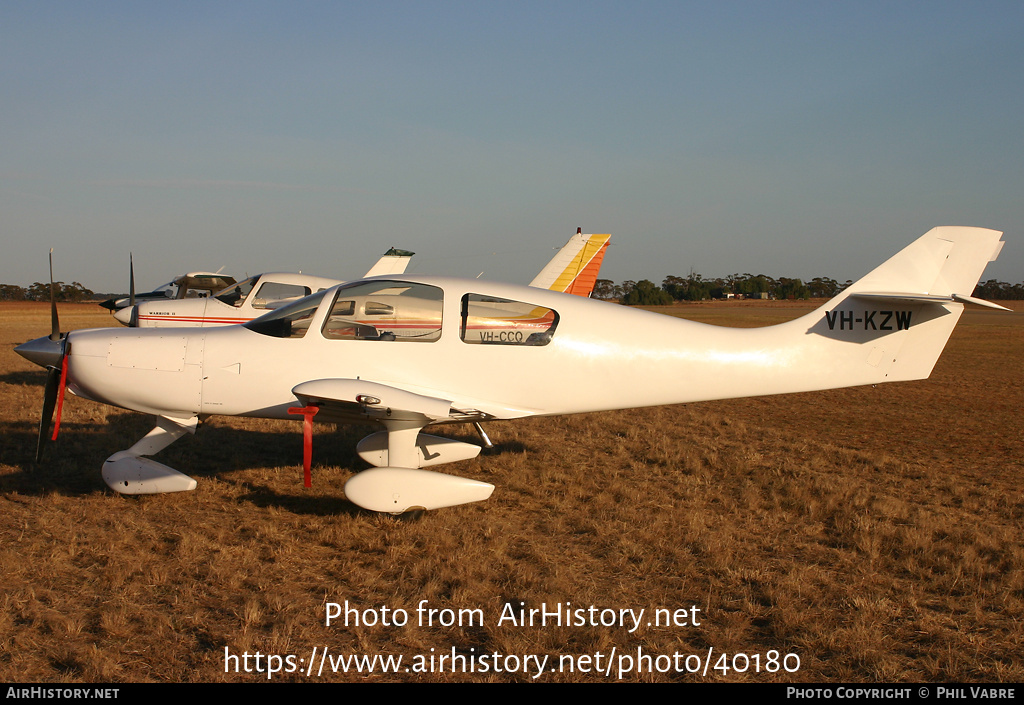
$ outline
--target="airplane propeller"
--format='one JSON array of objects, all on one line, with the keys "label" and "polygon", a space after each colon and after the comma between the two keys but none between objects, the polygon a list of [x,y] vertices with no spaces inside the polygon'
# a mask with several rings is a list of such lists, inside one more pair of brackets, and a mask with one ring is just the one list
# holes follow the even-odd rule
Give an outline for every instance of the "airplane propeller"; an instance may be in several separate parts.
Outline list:
[{"label": "airplane propeller", "polygon": [[54,418],[54,412],[56,408],[56,420],[50,440],[56,440],[58,433],[67,377],[67,356],[70,350],[67,335],[60,332],[59,321],[56,304],[55,287],[52,271],[52,248],[50,258],[51,332],[49,336],[33,340],[16,347],[15,351],[27,359],[47,368],[47,378],[44,390],[44,398],[37,442],[36,463],[41,462],[43,452]]},{"label": "airplane propeller", "polygon": [[[36,463],[41,462],[44,448],[49,434],[51,421],[53,425],[53,432],[49,440],[56,441],[59,431],[62,408],[66,388],[67,370],[67,357],[66,353],[69,346],[62,341],[61,367],[48,367],[47,379],[44,392],[44,402],[40,420],[36,454]],[[56,405],[56,416],[54,420],[54,409]]]},{"label": "airplane propeller", "polygon": [[129,327],[138,327],[138,311],[136,307],[135,286],[132,252],[130,254],[130,283],[129,306],[131,313],[129,324],[128,322]]}]

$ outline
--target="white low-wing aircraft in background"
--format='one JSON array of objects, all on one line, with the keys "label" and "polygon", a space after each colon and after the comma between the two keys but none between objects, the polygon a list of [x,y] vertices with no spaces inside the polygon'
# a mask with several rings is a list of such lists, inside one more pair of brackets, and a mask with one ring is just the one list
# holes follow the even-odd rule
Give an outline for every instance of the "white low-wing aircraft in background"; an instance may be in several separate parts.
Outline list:
[{"label": "white low-wing aircraft in background", "polygon": [[106,459],[102,474],[109,487],[124,493],[154,493],[194,489],[195,480],[148,457],[195,429],[203,418],[218,414],[284,419],[296,413],[304,418],[307,482],[312,418],[330,422],[374,422],[384,428],[359,442],[359,454],[375,468],[356,473],[345,485],[345,497],[363,508],[390,513],[444,507],[488,498],[493,485],[427,469],[478,455],[480,446],[421,433],[429,425],[563,414],[825,389],[927,378],[967,302],[999,307],[970,297],[983,271],[1002,246],[999,232],[969,227],[934,228],[814,312],[790,322],[752,330],[718,327],[536,288],[440,277],[388,276],[343,284],[295,302],[242,326],[170,330],[95,329],[53,334],[16,348],[25,357],[50,367],[40,434],[48,430],[54,402],[65,386],[78,396],[157,416],[157,426],[137,444]]},{"label": "white low-wing aircraft in background", "polygon": [[[297,273],[264,273],[226,287],[207,298],[187,298],[147,300],[118,311],[113,315],[119,322],[131,327],[210,327],[245,323],[288,302],[343,282],[338,280]],[[577,294],[587,298],[592,292],[610,239],[609,235],[584,234],[579,230],[559,251],[530,284],[536,287]],[[370,277],[404,273],[414,253],[391,248],[363,277]]]},{"label": "white low-wing aircraft in background", "polygon": [[[340,280],[298,273],[263,273],[237,283],[233,280],[208,297],[145,300],[117,311],[113,316],[122,324],[133,327],[202,327],[240,324],[258,317],[288,302],[340,283]],[[392,247],[367,272],[366,277],[404,273],[414,253]]]},{"label": "white low-wing aircraft in background", "polygon": [[117,297],[106,300],[98,304],[114,313],[133,306],[139,303],[153,301],[165,302],[171,300],[189,299],[208,296],[236,282],[233,277],[217,272],[192,272],[179,276],[150,292],[134,293],[134,275],[132,267],[131,282],[132,294],[127,297]]}]

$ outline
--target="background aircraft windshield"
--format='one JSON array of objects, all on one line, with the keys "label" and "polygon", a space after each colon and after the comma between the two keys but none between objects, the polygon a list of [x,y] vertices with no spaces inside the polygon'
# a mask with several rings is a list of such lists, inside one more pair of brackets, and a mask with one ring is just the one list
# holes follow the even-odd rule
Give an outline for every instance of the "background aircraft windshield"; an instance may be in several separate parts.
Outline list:
[{"label": "background aircraft windshield", "polygon": [[298,300],[281,308],[246,323],[243,326],[258,333],[274,337],[287,338],[302,338],[308,329],[310,322],[327,291],[321,291]]}]

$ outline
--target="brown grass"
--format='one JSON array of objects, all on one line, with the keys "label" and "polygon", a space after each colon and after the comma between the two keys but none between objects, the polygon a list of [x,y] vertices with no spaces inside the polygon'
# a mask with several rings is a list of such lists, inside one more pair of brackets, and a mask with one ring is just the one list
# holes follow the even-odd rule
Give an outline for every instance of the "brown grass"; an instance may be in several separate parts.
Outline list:
[{"label": "brown grass", "polygon": [[[626,681],[1023,681],[1024,555],[1022,528],[1024,316],[967,312],[930,380],[818,393],[491,424],[496,451],[450,469],[498,485],[488,502],[429,513],[416,522],[362,512],[345,501],[340,487],[361,464],[351,449],[366,429],[318,427],[314,447],[314,488],[301,487],[301,435],[298,423],[218,418],[158,456],[200,480],[195,493],[132,498],[107,492],[98,473],[102,460],[146,434],[151,419],[75,398],[66,402],[62,436],[37,472],[31,465],[44,374],[11,352],[14,345],[49,330],[46,306],[0,305],[0,542],[0,679],[7,681],[264,681],[265,675],[225,672],[224,650],[309,658],[314,647],[335,654],[444,654],[611,654],[744,654],[795,653],[801,661],[798,672],[629,673]],[[496,625],[505,604],[532,607],[560,602],[604,608],[700,608],[700,626],[622,628],[579,626],[518,628]],[[783,304],[673,307],[672,313],[725,324],[758,325],[797,316],[808,308]],[[324,604],[346,600],[362,609],[405,608],[412,616],[407,627],[324,625]],[[526,681],[526,673],[326,674],[311,681]],[[421,599],[438,608],[483,610],[483,626],[418,626],[414,610]],[[61,311],[64,327],[106,325],[111,319],[97,306],[66,306]],[[547,672],[542,681],[607,681],[616,674]],[[450,432],[470,439],[472,429],[455,427]],[[307,680],[293,672],[276,680]]]}]

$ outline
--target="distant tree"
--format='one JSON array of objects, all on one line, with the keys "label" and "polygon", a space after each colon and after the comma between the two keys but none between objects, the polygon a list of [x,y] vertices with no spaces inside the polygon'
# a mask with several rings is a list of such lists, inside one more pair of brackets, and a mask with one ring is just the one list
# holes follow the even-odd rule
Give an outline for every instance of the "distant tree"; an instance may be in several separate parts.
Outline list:
[{"label": "distant tree", "polygon": [[26,291],[22,286],[2,284],[4,285],[0,285],[0,300],[9,301],[21,301],[26,299]]},{"label": "distant tree", "polygon": [[[594,293],[595,298],[617,299],[622,303],[634,304],[642,301],[646,305],[658,305],[658,301],[666,301],[656,290],[677,301],[697,301],[721,297],[730,292],[747,296],[767,293],[778,299],[807,299],[813,297],[829,298],[836,296],[852,284],[851,279],[841,283],[829,277],[816,277],[806,284],[801,279],[784,277],[777,280],[762,274],[738,273],[716,279],[706,279],[692,269],[687,277],[667,276],[663,281],[660,289],[647,280],[639,282],[628,280],[619,285],[607,280],[599,280]],[[1024,283],[1012,284],[991,279],[977,285],[973,293],[976,297],[989,300],[1024,300]],[[30,289],[28,296],[34,295]]]},{"label": "distant tree", "polygon": [[57,297],[59,301],[72,302],[81,302],[92,298],[94,293],[79,282],[74,282],[69,285],[63,285],[58,292]]},{"label": "distant tree", "polygon": [[1014,285],[992,279],[983,283],[979,283],[972,294],[976,297],[988,300],[1017,300],[1024,299],[1024,282]]},{"label": "distant tree", "polygon": [[710,298],[712,289],[721,286],[721,280],[705,281],[701,275],[691,270],[688,276],[684,278],[673,276],[666,277],[661,288],[675,300],[699,301]]},{"label": "distant tree", "polygon": [[[39,301],[48,301],[50,297],[50,285],[47,283],[35,282],[26,290],[26,297],[28,300]],[[57,288],[55,285],[55,291]]]},{"label": "distant tree", "polygon": [[615,291],[615,285],[613,281],[608,279],[597,279],[595,285],[592,295],[592,298],[604,300],[609,300],[617,298]]},{"label": "distant tree", "polygon": [[683,300],[687,287],[687,281],[681,277],[670,275],[663,280],[662,289],[667,293],[675,300]]},{"label": "distant tree", "polygon": [[816,277],[807,284],[812,297],[833,297],[840,291],[840,285],[834,279],[823,277]]},{"label": "distant tree", "polygon": [[746,273],[738,279],[734,285],[734,292],[746,296],[764,293],[772,293],[775,284],[774,280],[762,274],[756,275]]},{"label": "distant tree", "polygon": [[705,281],[701,275],[691,270],[686,282],[685,300],[694,301],[700,301],[710,298],[710,292],[712,287],[711,283]]},{"label": "distant tree", "polygon": [[672,297],[666,292],[648,280],[640,280],[620,302],[627,305],[666,305],[672,303]]},{"label": "distant tree", "polygon": [[811,298],[811,293],[809,288],[799,279],[780,278],[777,284],[776,297],[780,299],[807,299]]},{"label": "distant tree", "polygon": [[[54,296],[57,302],[81,302],[92,298],[94,293],[77,281],[67,285],[63,282],[54,282]],[[36,301],[50,301],[50,283],[34,282],[27,291],[25,298]]]}]

